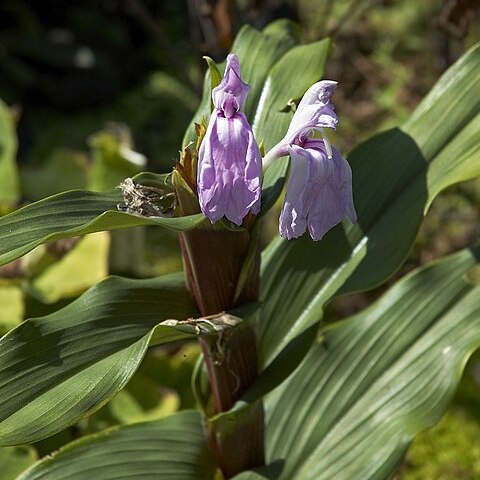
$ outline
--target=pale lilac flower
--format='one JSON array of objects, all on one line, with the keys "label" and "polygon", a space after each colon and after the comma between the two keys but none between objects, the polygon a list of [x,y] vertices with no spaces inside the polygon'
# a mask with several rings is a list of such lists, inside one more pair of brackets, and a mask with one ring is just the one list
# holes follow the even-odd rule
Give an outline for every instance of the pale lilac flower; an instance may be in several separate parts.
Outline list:
[{"label": "pale lilac flower", "polygon": [[280,235],[289,239],[301,236],[308,229],[313,240],[320,240],[325,234],[329,230],[341,221],[346,216],[352,222],[356,222],[356,213],[353,205],[352,190],[352,176],[350,167],[347,161],[343,159],[337,150],[332,146],[332,157],[328,157],[324,141],[319,139],[308,139],[302,146],[292,145],[289,149],[291,160],[291,167],[287,187],[287,191],[279,222]]},{"label": "pale lilac flower", "polygon": [[227,58],[225,73],[221,82],[212,92],[214,107],[205,136],[200,147],[197,178],[199,202],[202,212],[213,224],[224,216],[234,223],[240,226],[244,218],[250,212],[256,214],[260,211],[260,199],[262,170],[261,155],[250,125],[244,113],[240,111],[251,88],[241,80],[239,64],[236,55],[230,54]]},{"label": "pale lilac flower", "polygon": [[[330,100],[336,87],[336,81],[321,81],[309,88],[296,110],[286,135],[264,158],[264,170],[268,167],[275,158],[290,155],[291,163],[286,195],[279,222],[280,236],[290,239],[300,237],[308,229],[313,240],[320,240],[327,231],[347,217],[352,223],[356,222],[356,215],[353,203],[352,190],[352,176],[349,164],[329,142],[322,128],[335,128],[338,120]],[[310,138],[313,130],[321,131],[323,139]]]}]

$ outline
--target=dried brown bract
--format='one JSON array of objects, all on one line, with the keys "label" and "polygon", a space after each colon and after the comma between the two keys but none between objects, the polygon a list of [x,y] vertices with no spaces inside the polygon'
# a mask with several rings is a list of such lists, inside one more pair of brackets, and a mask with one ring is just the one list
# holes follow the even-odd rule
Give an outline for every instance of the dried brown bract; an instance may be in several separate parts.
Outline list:
[{"label": "dried brown bract", "polygon": [[170,187],[166,184],[164,189],[158,186],[148,186],[137,183],[131,178],[127,178],[117,187],[122,191],[124,202],[123,204],[118,204],[117,208],[122,211],[128,213],[148,217],[155,216],[172,217],[176,204],[176,196]]}]

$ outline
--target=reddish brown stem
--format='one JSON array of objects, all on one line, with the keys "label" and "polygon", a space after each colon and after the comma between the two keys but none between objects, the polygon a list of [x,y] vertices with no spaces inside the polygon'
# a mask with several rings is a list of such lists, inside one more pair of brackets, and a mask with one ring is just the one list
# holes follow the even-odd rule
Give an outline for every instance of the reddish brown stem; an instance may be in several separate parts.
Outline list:
[{"label": "reddish brown stem", "polygon": [[[249,248],[250,234],[248,230],[237,232],[226,230],[197,229],[181,234],[181,245],[188,285],[202,315],[206,316],[229,310],[243,303],[258,301],[260,254],[255,252],[244,287],[241,292],[237,292],[238,280]],[[203,336],[200,341],[211,386],[214,414],[228,411],[250,386],[258,375],[258,362],[256,334],[252,327],[242,324],[222,334],[221,339],[216,335]],[[258,403],[251,408],[248,414],[226,429],[219,431],[207,421],[209,441],[216,459],[226,478],[230,478],[242,471],[264,464],[264,421],[262,404]]]}]

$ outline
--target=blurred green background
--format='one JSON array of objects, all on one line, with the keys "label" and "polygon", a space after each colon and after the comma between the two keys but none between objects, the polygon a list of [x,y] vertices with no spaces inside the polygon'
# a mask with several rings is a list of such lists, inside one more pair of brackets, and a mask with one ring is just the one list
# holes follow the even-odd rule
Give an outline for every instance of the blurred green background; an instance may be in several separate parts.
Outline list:
[{"label": "blurred green background", "polygon": [[[124,178],[142,170],[168,172],[175,164],[183,133],[199,102],[205,65],[201,57],[206,54],[221,62],[244,22],[260,28],[276,18],[285,17],[298,21],[302,40],[308,42],[330,35],[335,43],[325,76],[340,82],[334,101],[341,122],[333,141],[343,153],[373,133],[403,122],[445,69],[480,38],[480,2],[476,0],[200,0],[171,1],[133,0],[32,1],[4,0],[0,3],[0,99],[0,131],[9,139],[17,167],[0,174],[0,214],[37,199],[71,188],[112,189]],[[27,317],[57,309],[111,272],[139,278],[182,269],[176,235],[152,227],[61,241],[37,249],[24,258],[0,268],[0,335]],[[480,475],[480,356],[474,356],[468,365],[454,404],[440,424],[416,439],[397,477],[409,480],[479,479]],[[153,350],[128,388],[89,420],[35,446],[42,455],[75,437],[114,424],[159,416],[194,404],[189,392],[189,376],[199,350],[193,345],[178,345],[173,348]],[[389,283],[415,267],[447,253],[477,243],[480,237],[480,180],[450,188],[435,201],[420,232],[415,247],[402,270]],[[327,322],[342,318],[363,308],[386,289],[382,288],[333,301],[326,313]],[[162,369],[165,384],[158,387],[156,369]],[[274,221],[266,230],[266,243],[277,227]]]}]

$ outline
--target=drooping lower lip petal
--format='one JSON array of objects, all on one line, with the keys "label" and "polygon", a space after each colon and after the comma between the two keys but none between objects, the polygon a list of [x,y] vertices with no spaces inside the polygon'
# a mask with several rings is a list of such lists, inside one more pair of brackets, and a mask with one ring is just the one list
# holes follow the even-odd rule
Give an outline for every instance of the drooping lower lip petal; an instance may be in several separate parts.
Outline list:
[{"label": "drooping lower lip petal", "polygon": [[309,200],[308,215],[308,226],[311,237],[315,240],[320,240],[328,231],[339,223],[346,217],[352,222],[356,222],[356,215],[353,203],[352,188],[352,178],[350,166],[346,160],[342,158],[338,151],[332,146],[333,158],[328,158],[327,154],[322,151],[322,154],[315,153],[313,157],[316,163],[316,169],[317,173],[314,175],[312,187],[312,194]]},{"label": "drooping lower lip petal", "polygon": [[282,237],[289,239],[297,238],[305,233],[307,226],[307,205],[310,192],[309,175],[311,159],[306,150],[297,146],[293,146],[288,149],[291,157],[291,163],[290,172],[288,180],[286,194],[279,220],[279,230]]},{"label": "drooping lower lip petal", "polygon": [[346,217],[355,223],[356,217],[353,203],[351,170],[347,161],[343,159],[337,150],[332,146],[332,157],[329,158],[324,142],[318,138],[307,142],[306,147],[294,146],[290,147],[291,165],[286,195],[279,222],[281,236],[288,239],[300,237],[308,229],[313,240],[320,240],[332,228],[339,223]]},{"label": "drooping lower lip petal", "polygon": [[250,126],[243,113],[237,113],[231,118],[226,118],[216,112],[212,117],[206,134],[199,152],[198,175],[198,188],[199,200],[202,212],[213,224],[224,216],[234,223],[240,226],[248,212],[258,213],[260,208],[261,178],[261,156]]}]

